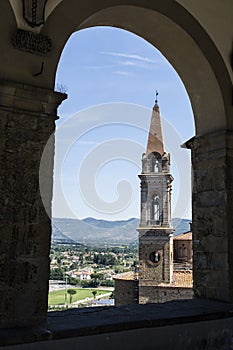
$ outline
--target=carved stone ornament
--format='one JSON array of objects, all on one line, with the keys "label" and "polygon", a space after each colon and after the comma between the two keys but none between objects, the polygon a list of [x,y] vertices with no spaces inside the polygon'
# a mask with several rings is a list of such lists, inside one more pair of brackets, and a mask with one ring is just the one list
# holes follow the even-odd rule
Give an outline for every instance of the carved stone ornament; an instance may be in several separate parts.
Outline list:
[{"label": "carved stone ornament", "polygon": [[52,45],[51,40],[49,37],[29,31],[27,31],[19,29],[15,34],[13,37],[12,42],[15,48],[35,54],[39,55],[44,56],[48,55],[51,50]]},{"label": "carved stone ornament", "polygon": [[45,20],[45,7],[47,0],[23,0],[23,16],[24,18],[31,27],[34,27],[39,26],[43,24]]}]

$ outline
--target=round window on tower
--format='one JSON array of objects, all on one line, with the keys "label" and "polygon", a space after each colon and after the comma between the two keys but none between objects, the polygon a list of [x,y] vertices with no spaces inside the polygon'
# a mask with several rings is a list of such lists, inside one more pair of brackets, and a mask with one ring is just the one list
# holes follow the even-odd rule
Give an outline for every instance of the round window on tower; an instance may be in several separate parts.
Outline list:
[{"label": "round window on tower", "polygon": [[153,251],[148,254],[148,258],[147,261],[150,265],[157,266],[162,262],[162,256],[161,251],[157,250],[159,251]]}]

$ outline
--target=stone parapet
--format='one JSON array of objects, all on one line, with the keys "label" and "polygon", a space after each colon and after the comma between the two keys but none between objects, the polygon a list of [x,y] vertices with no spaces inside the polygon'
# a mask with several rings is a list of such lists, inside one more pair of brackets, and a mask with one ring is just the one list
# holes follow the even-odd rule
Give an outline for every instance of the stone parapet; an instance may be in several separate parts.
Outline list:
[{"label": "stone parapet", "polygon": [[93,349],[93,344],[96,349],[109,350],[109,348],[116,350],[120,349],[127,350],[145,350],[156,344],[157,349],[169,350],[173,349],[227,350],[231,348],[233,333],[233,320],[232,316],[233,308],[231,304],[223,303],[200,299],[180,300],[162,303],[139,305],[130,305],[118,307],[107,307],[81,308],[56,312],[49,312],[46,327],[32,327],[17,329],[6,329],[0,331],[0,346],[5,350],[27,350],[38,349],[42,350],[76,349]]},{"label": "stone parapet", "polygon": [[127,305],[138,304],[138,280],[136,279],[121,279],[116,278],[115,281],[115,288],[114,292],[115,306],[120,306]]}]

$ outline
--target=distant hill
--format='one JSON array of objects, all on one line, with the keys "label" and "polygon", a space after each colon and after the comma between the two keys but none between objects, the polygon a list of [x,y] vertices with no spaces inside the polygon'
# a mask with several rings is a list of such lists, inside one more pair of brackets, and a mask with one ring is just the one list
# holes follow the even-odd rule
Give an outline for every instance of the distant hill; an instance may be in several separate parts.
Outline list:
[{"label": "distant hill", "polygon": [[[76,242],[84,244],[100,244],[104,245],[119,244],[129,244],[136,243],[138,239],[138,233],[136,230],[139,225],[139,219],[133,218],[126,220],[108,221],[89,217],[82,220],[63,218],[52,218],[52,238],[53,242],[57,242],[62,241],[68,243]],[[186,219],[174,218],[172,220],[173,226],[175,230],[174,234],[177,235],[189,231],[189,224],[190,220]]]},{"label": "distant hill", "polygon": [[82,220],[82,221],[92,225],[96,227],[107,228],[121,227],[126,225],[129,223],[133,222],[138,219],[132,218],[131,218],[127,220],[123,220],[109,221],[100,219],[96,219],[91,217],[89,217]]},{"label": "distant hill", "polygon": [[189,219],[173,218],[172,221],[173,228],[175,229],[174,236],[176,236],[182,234],[182,233],[190,231],[190,224],[191,220]]},{"label": "distant hill", "polygon": [[75,241],[69,238],[64,234],[53,224],[52,225],[52,240],[55,244],[55,242],[69,244],[76,243]]}]

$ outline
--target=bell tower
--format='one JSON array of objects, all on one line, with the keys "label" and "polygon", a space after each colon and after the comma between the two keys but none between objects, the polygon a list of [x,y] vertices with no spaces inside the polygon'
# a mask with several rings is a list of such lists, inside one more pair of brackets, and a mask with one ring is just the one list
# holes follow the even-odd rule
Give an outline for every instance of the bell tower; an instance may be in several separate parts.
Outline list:
[{"label": "bell tower", "polygon": [[143,292],[143,300],[146,301],[145,293],[153,291],[153,286],[157,286],[161,284],[170,284],[172,280],[173,270],[173,229],[171,223],[171,185],[173,178],[170,173],[170,154],[164,151],[164,147],[160,112],[157,98],[158,94],[156,90],[156,97],[155,104],[153,108],[146,152],[142,156],[142,171],[139,177],[141,181],[141,210],[140,225],[138,229],[139,235],[139,260],[140,264],[139,283],[139,303],[140,301],[140,291]]}]

